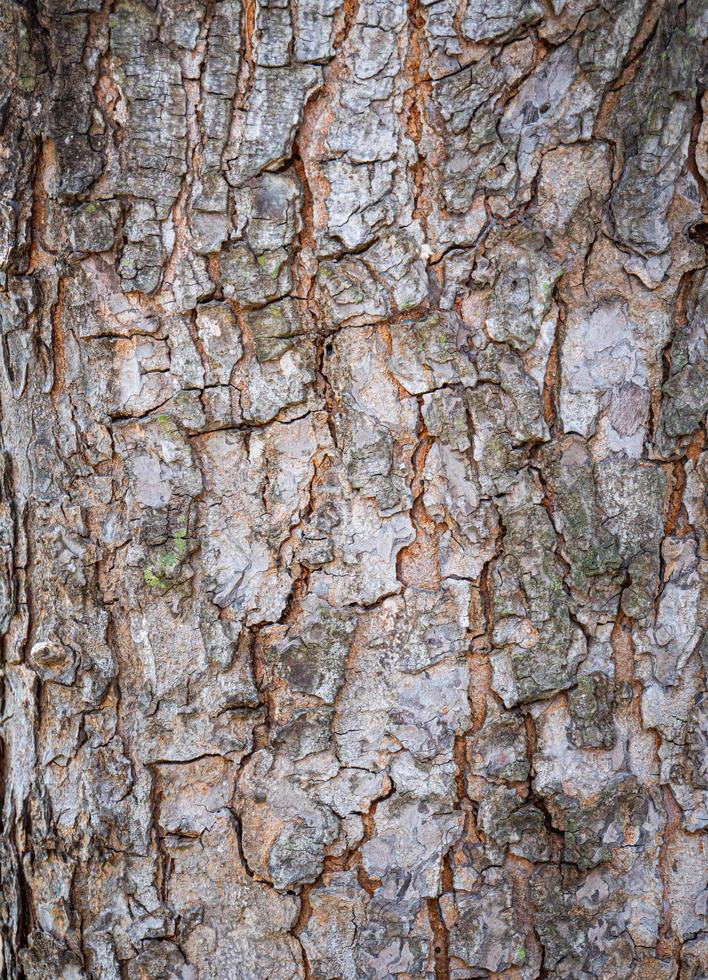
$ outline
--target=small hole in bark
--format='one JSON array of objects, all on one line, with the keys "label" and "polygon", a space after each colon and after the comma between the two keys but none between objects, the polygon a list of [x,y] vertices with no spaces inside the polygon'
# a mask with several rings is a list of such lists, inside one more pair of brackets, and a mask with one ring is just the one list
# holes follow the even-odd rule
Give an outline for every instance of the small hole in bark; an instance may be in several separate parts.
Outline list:
[{"label": "small hole in bark", "polygon": [[701,222],[693,227],[689,233],[691,238],[698,243],[704,246],[708,246],[708,222]]}]

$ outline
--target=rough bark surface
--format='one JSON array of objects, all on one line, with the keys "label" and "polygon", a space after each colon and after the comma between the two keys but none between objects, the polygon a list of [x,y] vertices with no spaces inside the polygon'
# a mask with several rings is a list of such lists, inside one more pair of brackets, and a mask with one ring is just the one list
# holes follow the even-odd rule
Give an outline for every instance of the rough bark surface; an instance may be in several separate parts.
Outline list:
[{"label": "rough bark surface", "polygon": [[2,453],[0,457],[0,627],[3,632],[2,972],[10,980],[242,980],[536,977],[695,980],[708,976],[704,829],[708,823],[705,688],[708,533],[706,191],[706,0],[0,0],[0,276]]}]

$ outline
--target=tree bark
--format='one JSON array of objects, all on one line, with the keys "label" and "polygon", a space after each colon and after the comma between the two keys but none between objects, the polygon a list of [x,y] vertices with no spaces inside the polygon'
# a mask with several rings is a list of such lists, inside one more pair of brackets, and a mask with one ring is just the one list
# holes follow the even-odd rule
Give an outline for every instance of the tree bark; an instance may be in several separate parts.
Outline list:
[{"label": "tree bark", "polygon": [[708,455],[704,449],[708,378],[706,243],[705,0],[297,0],[0,0],[0,244],[1,406],[0,621],[3,637],[2,977],[32,980],[464,978],[694,980],[708,976],[704,829],[708,823],[705,701]]}]

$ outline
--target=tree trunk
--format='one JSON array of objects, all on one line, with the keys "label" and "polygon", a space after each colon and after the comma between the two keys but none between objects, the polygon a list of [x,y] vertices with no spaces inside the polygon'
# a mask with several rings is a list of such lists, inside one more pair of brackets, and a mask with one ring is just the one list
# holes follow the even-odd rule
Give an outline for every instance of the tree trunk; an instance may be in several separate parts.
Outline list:
[{"label": "tree trunk", "polygon": [[708,452],[704,451],[708,371],[705,193],[708,162],[701,84],[708,12],[704,0],[334,0],[0,0],[0,234],[1,402],[0,623],[3,633],[2,975],[10,980],[215,980],[516,978],[696,980],[708,976],[704,829],[708,823],[705,696]]}]

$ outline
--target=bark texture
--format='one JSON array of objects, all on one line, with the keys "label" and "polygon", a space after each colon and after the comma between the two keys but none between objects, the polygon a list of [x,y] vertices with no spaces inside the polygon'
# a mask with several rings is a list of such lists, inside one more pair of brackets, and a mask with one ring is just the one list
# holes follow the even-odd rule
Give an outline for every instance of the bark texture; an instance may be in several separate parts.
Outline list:
[{"label": "bark texture", "polygon": [[705,849],[708,718],[705,711],[708,451],[704,448],[708,374],[706,243],[706,0],[0,0],[0,407],[0,627],[3,633],[2,971],[9,980],[312,980],[515,978],[694,980],[708,976]]}]

